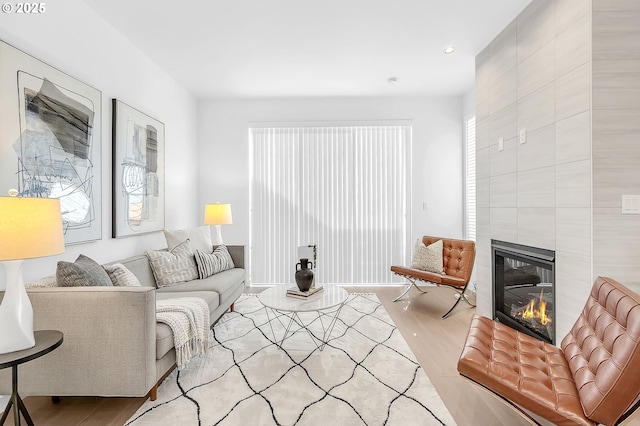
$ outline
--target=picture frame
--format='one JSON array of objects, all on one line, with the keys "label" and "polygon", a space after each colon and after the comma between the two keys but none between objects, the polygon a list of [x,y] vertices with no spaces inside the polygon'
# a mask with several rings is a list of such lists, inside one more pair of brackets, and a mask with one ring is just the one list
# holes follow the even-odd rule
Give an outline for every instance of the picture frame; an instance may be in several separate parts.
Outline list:
[{"label": "picture frame", "polygon": [[102,157],[101,146],[102,124],[102,95],[101,91],[0,40],[0,192],[6,196],[8,189],[16,189],[20,197],[56,198],[60,200],[65,245],[69,245],[102,239]]},{"label": "picture frame", "polygon": [[113,148],[112,199],[113,212],[112,237],[119,238],[161,231],[165,226],[165,129],[163,123],[132,107],[116,99],[112,99],[112,144]]}]

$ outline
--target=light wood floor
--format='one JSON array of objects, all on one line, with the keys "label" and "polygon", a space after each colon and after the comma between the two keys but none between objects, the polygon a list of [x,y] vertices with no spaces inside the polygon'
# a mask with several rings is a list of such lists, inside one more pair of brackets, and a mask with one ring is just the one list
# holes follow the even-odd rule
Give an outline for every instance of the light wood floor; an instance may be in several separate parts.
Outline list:
[{"label": "light wood floor", "polygon": [[[457,373],[456,365],[474,309],[462,301],[449,318],[442,320],[441,315],[456,301],[452,289],[430,287],[427,294],[422,294],[414,289],[399,302],[391,302],[400,292],[400,287],[346,287],[349,292],[376,293],[427,374],[456,421],[458,425],[511,425],[516,426],[529,424],[512,409],[486,391],[464,379]],[[62,398],[60,403],[54,405],[48,397],[27,397],[25,403],[36,425],[43,426],[64,426],[85,425],[120,426],[144,403],[144,398]],[[627,425],[639,425],[640,421],[633,420]],[[13,421],[7,421],[5,425],[11,425]]]}]

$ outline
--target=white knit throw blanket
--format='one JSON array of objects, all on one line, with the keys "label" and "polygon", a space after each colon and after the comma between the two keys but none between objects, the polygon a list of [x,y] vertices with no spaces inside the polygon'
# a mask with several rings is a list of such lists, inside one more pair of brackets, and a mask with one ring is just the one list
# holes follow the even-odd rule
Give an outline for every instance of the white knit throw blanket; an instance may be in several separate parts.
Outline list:
[{"label": "white knit throw blanket", "polygon": [[210,317],[208,304],[204,299],[197,297],[183,297],[156,301],[156,317],[158,321],[165,323],[171,328],[174,336],[174,343],[176,354],[176,363],[179,369],[184,368],[193,356],[205,354],[208,347],[209,334],[210,330]]}]

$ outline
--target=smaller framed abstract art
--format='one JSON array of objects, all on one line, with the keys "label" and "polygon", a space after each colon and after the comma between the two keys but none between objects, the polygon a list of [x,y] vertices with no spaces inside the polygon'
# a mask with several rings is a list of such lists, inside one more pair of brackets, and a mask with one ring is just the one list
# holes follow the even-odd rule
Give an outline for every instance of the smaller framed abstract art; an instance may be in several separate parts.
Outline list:
[{"label": "smaller framed abstract art", "polygon": [[112,102],[113,112],[112,130],[113,148],[113,214],[112,237],[118,238],[159,231],[164,228],[165,216],[165,187],[164,164],[165,129],[163,123],[113,98]]}]

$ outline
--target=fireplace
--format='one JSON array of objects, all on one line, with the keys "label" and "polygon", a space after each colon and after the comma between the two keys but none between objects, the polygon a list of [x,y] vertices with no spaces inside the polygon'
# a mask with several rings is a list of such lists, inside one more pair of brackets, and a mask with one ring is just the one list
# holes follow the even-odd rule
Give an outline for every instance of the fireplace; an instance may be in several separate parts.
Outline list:
[{"label": "fireplace", "polygon": [[500,241],[492,240],[493,282],[493,298],[494,318],[498,321],[518,330],[549,343],[555,344],[555,252],[549,250]]}]

